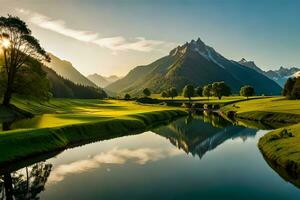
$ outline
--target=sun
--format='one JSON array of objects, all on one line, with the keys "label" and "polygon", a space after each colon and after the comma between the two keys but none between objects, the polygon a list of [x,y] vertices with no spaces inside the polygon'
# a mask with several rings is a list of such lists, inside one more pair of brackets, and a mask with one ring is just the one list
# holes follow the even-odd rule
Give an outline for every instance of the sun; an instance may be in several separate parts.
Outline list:
[{"label": "sun", "polygon": [[11,43],[8,39],[4,39],[1,41],[1,45],[6,49],[10,47]]}]

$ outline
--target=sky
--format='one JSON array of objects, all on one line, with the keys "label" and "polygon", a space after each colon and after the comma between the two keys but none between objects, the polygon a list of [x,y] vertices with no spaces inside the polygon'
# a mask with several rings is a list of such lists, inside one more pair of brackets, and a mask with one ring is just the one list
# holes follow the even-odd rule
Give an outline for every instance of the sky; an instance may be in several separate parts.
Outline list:
[{"label": "sky", "polygon": [[0,0],[0,16],[9,14],[18,16],[28,24],[35,37],[39,39],[42,45],[46,50],[63,59],[70,61],[79,71],[85,75],[96,73],[106,76],[113,75],[123,76],[136,66],[148,64],[163,56],[167,55],[171,49],[190,40],[199,38],[227,58],[238,61],[242,58],[254,61],[263,70],[276,69],[281,66],[290,67],[300,67],[300,28],[299,24],[300,14],[300,1],[296,0],[168,0],[52,0]]}]

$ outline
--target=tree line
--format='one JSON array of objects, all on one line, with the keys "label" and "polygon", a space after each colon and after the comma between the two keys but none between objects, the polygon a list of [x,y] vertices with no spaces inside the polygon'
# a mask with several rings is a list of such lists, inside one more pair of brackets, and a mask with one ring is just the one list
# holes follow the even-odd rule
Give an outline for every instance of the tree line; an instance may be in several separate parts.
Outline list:
[{"label": "tree line", "polygon": [[[184,87],[181,95],[191,100],[192,97],[200,96],[201,98],[202,96],[209,98],[214,96],[221,100],[223,96],[228,96],[232,94],[231,89],[224,81],[219,81],[221,82],[214,82],[206,85],[202,87],[201,86],[195,87],[193,85],[189,84]],[[249,85],[246,85],[241,87],[239,92],[240,96],[243,96],[247,98],[255,95],[255,91],[253,87]],[[165,90],[161,92],[160,96],[163,98],[172,98],[178,97],[179,93],[175,87],[171,87],[170,89]],[[151,92],[150,89],[146,88],[142,90],[143,96],[147,97],[151,96]],[[125,94],[124,98],[128,100],[132,97],[128,94]]]},{"label": "tree line", "polygon": [[291,77],[293,78],[289,78],[286,82],[283,89],[282,94],[282,95],[287,97],[289,99],[300,99],[300,77]]}]

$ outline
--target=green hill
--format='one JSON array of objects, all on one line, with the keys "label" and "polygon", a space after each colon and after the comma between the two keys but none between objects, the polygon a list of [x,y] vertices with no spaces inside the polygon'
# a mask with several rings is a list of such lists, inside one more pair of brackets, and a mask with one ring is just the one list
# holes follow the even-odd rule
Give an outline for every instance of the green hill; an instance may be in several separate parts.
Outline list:
[{"label": "green hill", "polygon": [[52,69],[59,75],[77,84],[81,84],[82,85],[96,87],[96,84],[95,84],[79,72],[70,62],[63,60],[60,59],[52,54],[50,54],[51,62],[46,64],[48,65],[47,66]]},{"label": "green hill", "polygon": [[159,59],[151,64],[143,66],[139,66],[130,71],[125,77],[107,86],[106,89],[115,92],[136,94],[140,93],[143,88],[150,88],[151,92],[158,93],[171,87],[176,87],[180,92],[186,84],[191,84],[195,86],[202,86],[209,83],[217,81],[225,81],[231,88],[234,92],[238,92],[241,86],[246,85],[252,85],[258,94],[280,94],[281,88],[279,85],[262,74],[248,67],[242,65],[237,62],[229,60],[224,57],[215,51],[213,48],[206,45],[199,39],[197,41],[193,40],[170,51],[169,55]]}]

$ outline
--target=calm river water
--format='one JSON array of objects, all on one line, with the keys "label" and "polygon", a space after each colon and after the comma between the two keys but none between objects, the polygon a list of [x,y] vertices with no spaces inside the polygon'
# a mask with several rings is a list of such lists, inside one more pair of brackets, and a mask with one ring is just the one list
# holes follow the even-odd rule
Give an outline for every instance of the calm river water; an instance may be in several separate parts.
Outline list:
[{"label": "calm river water", "polygon": [[282,178],[267,164],[257,146],[258,139],[268,131],[235,126],[218,117],[195,116],[193,117],[181,118],[167,125],[140,134],[127,136],[93,143],[63,151],[45,160],[30,164],[18,163],[14,166],[17,171],[13,171],[3,168],[0,185],[0,196],[9,198],[24,199],[29,199],[37,197],[41,199],[157,199],[268,199],[300,199],[300,189]]}]

